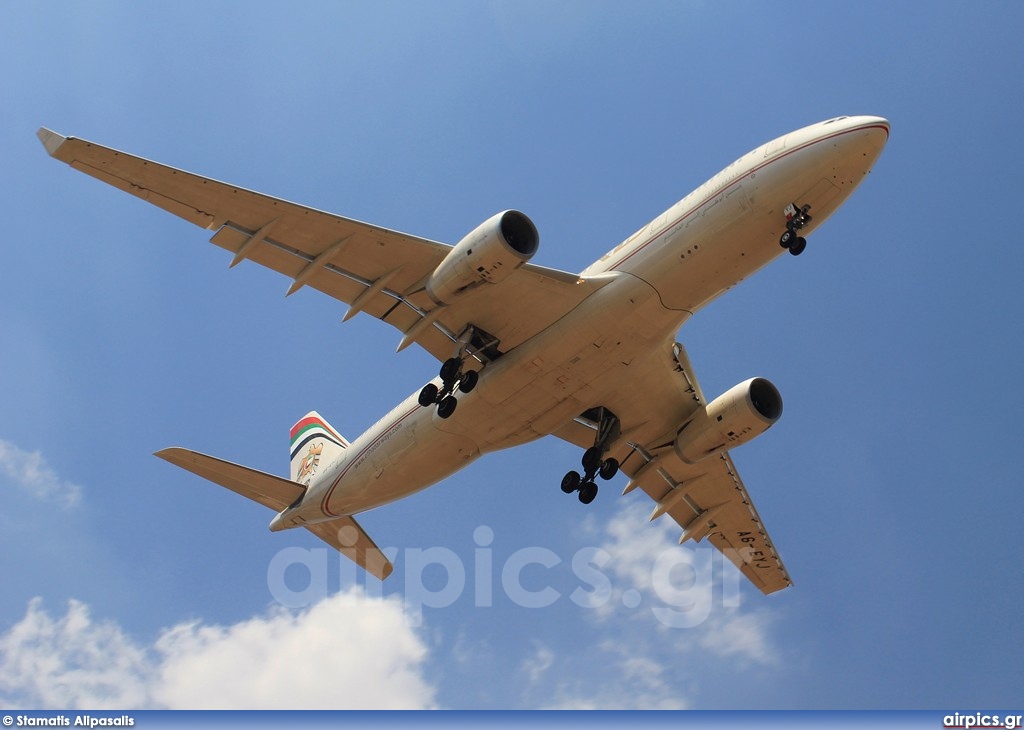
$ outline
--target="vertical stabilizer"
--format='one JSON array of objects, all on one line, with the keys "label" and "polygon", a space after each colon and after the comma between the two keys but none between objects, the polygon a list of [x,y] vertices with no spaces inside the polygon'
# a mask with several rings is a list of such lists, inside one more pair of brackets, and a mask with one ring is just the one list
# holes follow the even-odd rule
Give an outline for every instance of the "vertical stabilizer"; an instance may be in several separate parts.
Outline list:
[{"label": "vertical stabilizer", "polygon": [[291,468],[290,475],[292,481],[308,486],[322,467],[335,459],[350,443],[339,434],[315,411],[310,411],[291,428]]}]

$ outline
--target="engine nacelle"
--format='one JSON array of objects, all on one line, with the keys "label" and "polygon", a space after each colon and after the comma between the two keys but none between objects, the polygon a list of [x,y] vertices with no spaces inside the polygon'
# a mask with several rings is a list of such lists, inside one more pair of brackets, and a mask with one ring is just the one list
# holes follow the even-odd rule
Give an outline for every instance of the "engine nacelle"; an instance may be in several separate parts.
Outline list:
[{"label": "engine nacelle", "polygon": [[735,386],[698,411],[677,435],[674,447],[677,454],[683,461],[693,464],[707,457],[746,443],[765,431],[780,418],[783,408],[782,399],[776,387],[768,380],[761,378],[753,378]]},{"label": "engine nacelle", "polygon": [[539,237],[536,227],[526,215],[517,211],[510,210],[497,214],[486,221],[465,237],[451,250],[431,275],[426,284],[426,289],[431,298],[438,303],[451,303],[454,299],[483,284],[498,284],[506,278],[517,268],[531,259],[539,247]]}]

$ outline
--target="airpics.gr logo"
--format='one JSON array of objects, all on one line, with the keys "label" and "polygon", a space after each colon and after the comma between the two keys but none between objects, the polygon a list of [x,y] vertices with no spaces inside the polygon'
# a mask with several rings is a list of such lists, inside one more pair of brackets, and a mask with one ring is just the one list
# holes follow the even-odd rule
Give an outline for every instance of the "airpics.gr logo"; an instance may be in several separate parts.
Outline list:
[{"label": "airpics.gr logo", "polygon": [[967,715],[956,713],[952,715],[946,715],[943,719],[943,728],[1004,728],[1008,730],[1014,730],[1021,727],[1022,715],[1007,715],[978,713]]},{"label": "airpics.gr logo", "polygon": [[[567,599],[580,608],[610,611],[620,602],[627,610],[645,609],[667,628],[688,629],[701,625],[717,609],[739,608],[741,572],[725,567],[731,549],[720,551],[710,545],[669,547],[653,558],[650,566],[621,554],[616,556],[599,546],[582,547],[565,560],[546,546],[528,546],[507,552],[494,550],[495,532],[484,524],[473,531],[474,550],[458,553],[444,546],[394,548],[386,547],[381,550],[404,574],[404,585],[389,584],[404,603],[406,624],[414,627],[423,626],[424,609],[444,609],[460,601],[481,608],[493,607],[499,596],[524,609],[544,609]],[[384,582],[367,578],[356,565],[333,550],[290,546],[276,552],[267,567],[267,585],[276,602],[291,609],[308,607],[329,595],[329,585],[361,585],[361,589],[352,600],[376,600],[384,597]],[[358,552],[359,532],[347,525],[338,530],[338,543]],[[333,555],[339,557],[336,569],[328,566]]]}]

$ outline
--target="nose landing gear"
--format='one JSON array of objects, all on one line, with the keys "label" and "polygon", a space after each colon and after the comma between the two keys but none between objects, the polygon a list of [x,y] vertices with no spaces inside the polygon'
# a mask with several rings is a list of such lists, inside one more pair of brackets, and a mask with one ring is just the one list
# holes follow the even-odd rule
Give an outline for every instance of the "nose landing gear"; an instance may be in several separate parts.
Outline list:
[{"label": "nose landing gear", "polygon": [[614,458],[604,458],[609,446],[620,434],[619,419],[610,411],[602,407],[598,409],[598,427],[594,445],[585,451],[581,461],[585,473],[581,476],[577,471],[569,471],[562,479],[561,488],[564,493],[578,492],[578,497],[581,503],[588,504],[594,500],[599,490],[594,477],[599,475],[603,480],[611,480],[619,471],[619,462]]},{"label": "nose landing gear", "polygon": [[806,240],[797,233],[813,219],[807,212],[811,205],[804,205],[799,207],[794,204],[789,204],[784,211],[787,219],[786,230],[781,236],[779,242],[781,247],[788,249],[792,255],[798,256],[806,249]]}]

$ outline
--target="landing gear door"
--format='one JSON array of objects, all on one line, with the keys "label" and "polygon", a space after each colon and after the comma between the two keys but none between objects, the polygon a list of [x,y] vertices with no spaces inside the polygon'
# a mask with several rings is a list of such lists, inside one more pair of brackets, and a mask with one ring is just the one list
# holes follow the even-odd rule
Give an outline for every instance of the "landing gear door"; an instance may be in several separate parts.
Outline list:
[{"label": "landing gear door", "polygon": [[809,190],[797,198],[796,202],[800,205],[810,205],[808,212],[812,218],[823,220],[833,211],[828,205],[839,195],[839,189],[827,179],[822,179]]}]

